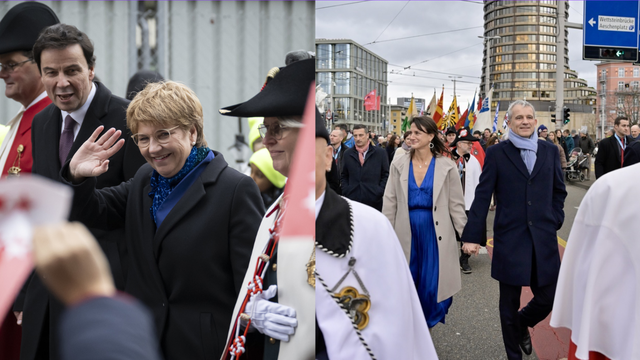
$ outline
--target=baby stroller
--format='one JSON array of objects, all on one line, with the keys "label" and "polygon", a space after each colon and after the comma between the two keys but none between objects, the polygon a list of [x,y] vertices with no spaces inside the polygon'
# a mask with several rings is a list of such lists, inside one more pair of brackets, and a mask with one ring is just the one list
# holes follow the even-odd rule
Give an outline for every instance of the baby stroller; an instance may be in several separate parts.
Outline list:
[{"label": "baby stroller", "polygon": [[567,165],[565,169],[566,175],[566,179],[570,181],[580,181],[582,182],[586,179],[582,170],[587,168],[587,157],[583,153],[581,148],[577,147],[570,151],[569,159]]}]

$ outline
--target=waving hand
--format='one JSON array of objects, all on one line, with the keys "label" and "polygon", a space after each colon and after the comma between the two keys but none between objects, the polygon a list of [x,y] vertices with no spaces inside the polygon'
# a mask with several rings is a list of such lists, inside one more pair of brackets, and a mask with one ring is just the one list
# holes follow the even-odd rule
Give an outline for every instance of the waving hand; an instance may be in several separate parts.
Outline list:
[{"label": "waving hand", "polygon": [[98,137],[104,128],[104,126],[99,126],[77,151],[74,155],[70,162],[70,174],[74,181],[80,181],[84,178],[89,177],[96,177],[104,173],[108,170],[109,158],[119,151],[125,143],[124,139],[118,140],[122,132],[113,128],[110,129],[98,139]]}]

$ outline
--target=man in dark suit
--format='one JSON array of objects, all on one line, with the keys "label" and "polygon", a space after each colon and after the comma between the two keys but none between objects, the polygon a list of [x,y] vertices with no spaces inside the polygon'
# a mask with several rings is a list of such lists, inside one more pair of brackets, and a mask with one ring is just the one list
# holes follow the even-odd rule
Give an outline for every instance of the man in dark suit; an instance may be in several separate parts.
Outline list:
[{"label": "man in dark suit", "polygon": [[[507,140],[487,149],[484,166],[461,241],[464,242],[463,251],[469,254],[477,254],[483,237],[484,228],[492,194],[495,194],[497,205],[494,227],[494,250],[492,262],[492,277],[500,282],[500,299],[499,306],[503,337],[508,359],[523,359],[519,347],[528,355],[533,351],[528,328],[533,327],[551,312],[560,265],[556,231],[561,227],[564,220],[563,204],[567,194],[563,179],[558,149],[554,144],[538,139],[535,133],[537,122],[533,106],[525,101],[519,100],[512,103],[508,109],[510,133]],[[518,312],[522,286],[530,286],[534,297],[522,310]]]},{"label": "man in dark suit", "polygon": [[361,125],[355,125],[353,129],[353,136],[355,140],[355,146],[345,151],[343,158],[343,167],[341,175],[341,181],[342,195],[352,200],[360,202],[375,208],[380,212],[382,209],[382,200],[389,173],[389,161],[385,150],[370,143],[365,126]]},{"label": "man in dark suit", "polygon": [[[97,188],[115,186],[133,177],[138,169],[145,161],[126,127],[126,109],[129,101],[115,96],[101,83],[93,82],[95,59],[91,42],[87,35],[70,25],[58,24],[45,29],[34,45],[34,59],[41,73],[46,92],[53,103],[40,112],[33,120],[32,129],[33,156],[34,160],[32,172],[51,179],[58,180],[61,167],[91,135],[98,126],[104,125],[105,131],[112,127],[122,131],[125,141],[124,149],[109,159],[109,170],[97,178]],[[27,314],[23,319],[23,335],[21,347],[21,359],[57,359],[59,355],[55,329],[63,306],[50,295],[37,276],[31,275],[13,306],[15,311],[22,311]],[[124,237],[122,228],[111,232],[92,230],[93,235],[97,238],[109,262],[117,288],[124,289],[126,246],[120,242]]]},{"label": "man in dark suit", "polygon": [[343,160],[344,154],[348,147],[342,143],[343,137],[343,132],[339,129],[335,129],[329,134],[330,140],[330,144],[333,150],[333,161],[331,165],[331,171],[326,173],[326,180],[328,184],[337,194],[341,195],[342,193],[340,185],[341,172],[343,167]]},{"label": "man in dark suit", "polygon": [[634,139],[629,135],[630,131],[629,119],[624,116],[618,116],[614,121],[614,135],[600,141],[595,159],[595,173],[596,179],[611,171],[621,168],[624,162],[624,154],[627,147]]}]

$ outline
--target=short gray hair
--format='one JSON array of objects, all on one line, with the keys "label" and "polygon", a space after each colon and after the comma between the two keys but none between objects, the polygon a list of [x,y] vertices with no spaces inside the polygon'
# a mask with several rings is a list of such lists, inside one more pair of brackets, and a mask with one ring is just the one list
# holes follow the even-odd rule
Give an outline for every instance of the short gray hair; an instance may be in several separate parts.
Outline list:
[{"label": "short gray hair", "polygon": [[513,116],[513,107],[519,105],[524,107],[528,107],[532,108],[534,120],[536,117],[536,115],[534,106],[530,103],[525,100],[517,100],[509,104],[509,106],[507,112],[509,121],[511,121],[511,120]]},{"label": "short gray hair", "polygon": [[294,116],[291,116],[287,117],[277,117],[279,125],[283,125],[292,128],[301,128],[305,125],[302,124],[302,117]]}]

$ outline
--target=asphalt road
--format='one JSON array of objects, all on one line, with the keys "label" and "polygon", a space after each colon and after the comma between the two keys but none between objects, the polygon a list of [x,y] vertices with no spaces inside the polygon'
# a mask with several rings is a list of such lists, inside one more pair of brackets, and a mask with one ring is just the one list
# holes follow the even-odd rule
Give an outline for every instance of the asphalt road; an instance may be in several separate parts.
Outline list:
[{"label": "asphalt road", "polygon": [[[438,324],[432,330],[431,335],[440,360],[499,360],[506,359],[499,319],[498,304],[498,282],[490,278],[490,255],[486,253],[470,258],[470,264],[473,269],[473,274],[462,274],[462,290],[454,296],[453,304],[446,318],[446,324]],[[568,196],[565,202],[565,223],[558,233],[559,237],[566,241],[569,237],[569,233],[580,203],[591,183],[570,184],[567,187]],[[547,356],[538,357],[535,352],[548,353],[545,348],[560,347],[557,343],[547,343],[536,342],[534,337],[534,353],[530,356],[522,356],[526,360],[558,360],[566,357],[566,353],[551,357]],[[492,226],[495,212],[490,212],[487,220],[488,238],[492,237]]]}]

